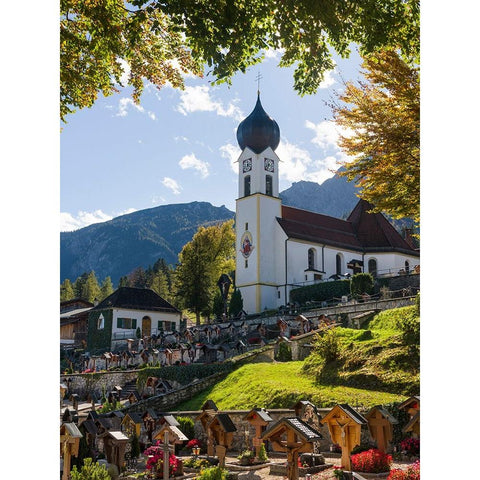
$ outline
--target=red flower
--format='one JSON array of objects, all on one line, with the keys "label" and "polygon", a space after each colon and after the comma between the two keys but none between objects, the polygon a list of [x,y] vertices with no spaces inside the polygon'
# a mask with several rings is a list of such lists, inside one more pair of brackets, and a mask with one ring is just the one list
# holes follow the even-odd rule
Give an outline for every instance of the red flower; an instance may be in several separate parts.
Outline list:
[{"label": "red flower", "polygon": [[187,443],[186,448],[191,449],[196,448],[194,447],[199,447],[201,446],[200,441],[196,439],[192,439]]},{"label": "red flower", "polygon": [[351,456],[352,469],[360,472],[371,473],[378,473],[387,472],[390,470],[390,466],[392,462],[392,456],[384,453],[376,449],[371,449]]}]

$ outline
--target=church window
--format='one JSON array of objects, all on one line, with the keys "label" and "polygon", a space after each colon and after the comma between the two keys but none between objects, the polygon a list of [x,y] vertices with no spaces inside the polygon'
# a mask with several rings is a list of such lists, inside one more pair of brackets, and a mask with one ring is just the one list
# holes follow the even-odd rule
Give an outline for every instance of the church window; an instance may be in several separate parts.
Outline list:
[{"label": "church window", "polygon": [[409,262],[407,261],[405,261],[405,272],[408,274],[410,270]]},{"label": "church window", "polygon": [[266,175],[266,195],[273,196],[273,183],[272,176],[270,175]]},{"label": "church window", "polygon": [[376,259],[369,259],[368,264],[368,272],[375,278],[377,275],[377,263]]},{"label": "church window", "polygon": [[104,329],[104,319],[103,314],[100,314],[100,317],[98,318],[97,329]]},{"label": "church window", "polygon": [[248,222],[246,222],[245,225],[245,230],[248,230]]},{"label": "church window", "polygon": [[310,270],[314,270],[315,268],[315,250],[312,248],[311,247],[308,251],[308,269]]},{"label": "church window", "polygon": [[251,179],[250,175],[248,175],[244,177],[244,196],[249,196],[251,193]]},{"label": "church window", "polygon": [[337,254],[336,257],[336,275],[342,275],[342,256],[341,254]]},{"label": "church window", "polygon": [[248,260],[245,260],[245,268],[248,268]]}]

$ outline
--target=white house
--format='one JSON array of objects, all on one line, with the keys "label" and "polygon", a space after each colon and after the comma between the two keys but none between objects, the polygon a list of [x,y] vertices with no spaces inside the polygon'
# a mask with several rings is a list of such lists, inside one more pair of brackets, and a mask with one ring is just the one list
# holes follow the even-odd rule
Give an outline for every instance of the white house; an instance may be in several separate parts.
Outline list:
[{"label": "white house", "polygon": [[336,218],[283,205],[279,195],[279,170],[281,161],[275,152],[280,140],[279,125],[263,110],[259,95],[254,110],[238,126],[237,139],[242,152],[239,158],[239,176],[238,197],[236,201],[236,286],[241,290],[245,312],[258,313],[266,309],[276,308],[289,302],[289,293],[292,288],[341,277],[349,273],[369,272],[373,275],[407,273],[419,265],[419,251],[408,241],[401,236],[382,214],[368,212],[372,206],[361,199],[346,220]]},{"label": "white house", "polygon": [[152,290],[148,289],[128,287],[121,287],[89,311],[88,339],[87,347],[90,351],[101,350],[113,351],[120,345],[125,345],[128,338],[135,338],[137,328],[139,328],[142,337],[174,332],[180,330],[181,313],[178,309],[165,300]]}]

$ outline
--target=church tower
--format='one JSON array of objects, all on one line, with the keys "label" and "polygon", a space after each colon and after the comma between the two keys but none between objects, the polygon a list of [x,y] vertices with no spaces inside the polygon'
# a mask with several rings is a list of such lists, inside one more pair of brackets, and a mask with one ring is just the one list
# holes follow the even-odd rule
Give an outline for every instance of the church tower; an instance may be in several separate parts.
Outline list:
[{"label": "church tower", "polygon": [[278,125],[263,109],[259,92],[254,110],[239,125],[237,131],[237,140],[242,152],[239,158],[239,182],[238,197],[236,201],[236,286],[241,290],[244,308],[247,313],[259,313],[266,307],[277,304],[278,285],[276,281],[276,249],[275,238],[276,218],[281,216],[281,201],[279,197],[279,159],[275,152],[280,140],[280,131]]}]

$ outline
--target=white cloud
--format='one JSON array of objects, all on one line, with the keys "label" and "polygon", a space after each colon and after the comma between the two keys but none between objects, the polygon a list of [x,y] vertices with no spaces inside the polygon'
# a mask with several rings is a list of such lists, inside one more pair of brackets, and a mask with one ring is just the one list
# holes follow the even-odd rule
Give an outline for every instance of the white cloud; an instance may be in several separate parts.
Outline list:
[{"label": "white cloud", "polygon": [[238,164],[236,163],[241,153],[240,149],[235,145],[229,143],[220,147],[221,156],[229,161],[230,166],[232,170],[235,174],[238,174]]},{"label": "white cloud", "polygon": [[111,215],[104,213],[101,209],[91,212],[79,211],[76,217],[70,213],[66,212],[60,212],[60,231],[63,232],[74,231],[92,224],[105,222],[119,216],[134,212],[137,209],[131,208]]},{"label": "white cloud", "polygon": [[220,102],[213,99],[207,86],[198,86],[194,87],[188,86],[184,90],[180,92],[180,103],[176,110],[185,115],[194,112],[201,111],[199,112],[208,111],[214,112],[220,116],[231,117],[237,120],[242,120],[244,116],[242,111],[233,103],[229,103],[226,107]]},{"label": "white cloud", "polygon": [[312,159],[309,152],[289,142],[285,139],[282,139],[276,151],[281,161],[280,167],[279,168],[280,176],[291,182],[295,182],[304,180],[308,169],[312,163]]},{"label": "white cloud", "polygon": [[182,187],[173,179],[169,177],[164,177],[164,178],[161,183],[167,188],[169,189],[176,195],[180,194]]},{"label": "white cloud", "polygon": [[146,111],[139,103],[138,105],[134,102],[132,98],[128,97],[124,97],[119,100],[119,107],[118,112],[116,116],[124,117],[127,116],[129,107],[132,107],[141,113],[146,114],[153,120],[157,119],[155,115],[152,111]]},{"label": "white cloud", "polygon": [[325,71],[324,79],[319,85],[320,90],[321,89],[325,89],[331,87],[334,83],[335,85],[336,81],[333,77],[333,73],[337,71],[334,69],[326,72]]},{"label": "white cloud", "polygon": [[316,124],[308,120],[304,123],[306,127],[314,131],[315,137],[311,141],[315,144],[321,148],[325,149],[333,147],[338,150],[338,143],[340,131],[339,129],[333,120],[328,120],[320,122]]},{"label": "white cloud", "polygon": [[202,178],[208,177],[209,173],[209,163],[196,158],[196,157],[193,153],[189,155],[185,155],[179,162],[179,165],[183,170],[188,169],[192,169],[197,170],[200,174]]}]

